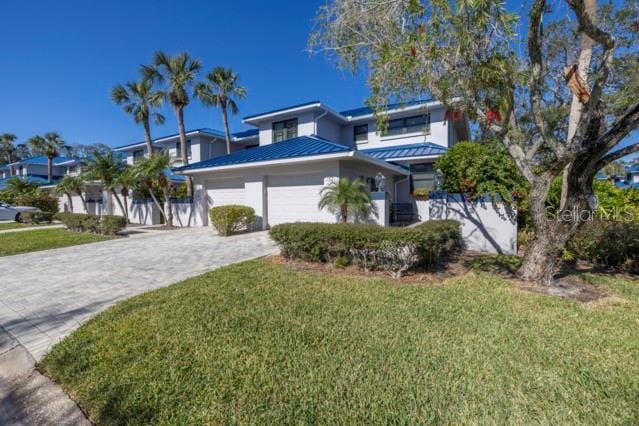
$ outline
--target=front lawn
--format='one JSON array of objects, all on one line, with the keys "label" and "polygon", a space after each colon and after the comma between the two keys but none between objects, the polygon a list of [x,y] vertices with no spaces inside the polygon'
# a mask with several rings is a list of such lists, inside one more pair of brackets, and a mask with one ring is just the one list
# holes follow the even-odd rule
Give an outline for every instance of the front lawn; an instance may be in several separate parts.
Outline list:
[{"label": "front lawn", "polygon": [[4,223],[0,223],[0,231],[7,230],[23,228],[35,227],[42,226],[52,225],[51,223],[35,224],[28,224],[16,222],[2,222]]},{"label": "front lawn", "polygon": [[591,280],[612,296],[589,305],[518,290],[509,282],[490,274],[474,273],[433,285],[403,285],[386,279],[345,277],[297,271],[261,260],[230,266],[126,301],[95,317],[53,349],[39,367],[65,388],[97,424],[218,424],[241,423],[259,424],[446,423],[460,424],[495,423],[632,424],[639,419],[639,289],[637,281],[589,276]]},{"label": "front lawn", "polygon": [[[47,229],[19,232],[6,233],[0,234],[0,256],[6,256],[29,252],[70,246],[106,240],[110,238],[93,234],[85,233],[72,233],[60,228],[54,228],[52,229]],[[65,271],[58,271],[62,277]]]}]

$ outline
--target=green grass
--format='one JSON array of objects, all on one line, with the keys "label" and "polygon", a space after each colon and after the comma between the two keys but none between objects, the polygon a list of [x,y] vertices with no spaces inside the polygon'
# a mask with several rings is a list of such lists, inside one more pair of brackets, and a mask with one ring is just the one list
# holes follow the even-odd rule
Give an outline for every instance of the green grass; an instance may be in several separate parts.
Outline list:
[{"label": "green grass", "polygon": [[0,256],[5,256],[50,249],[70,246],[106,240],[110,238],[87,233],[72,233],[60,228],[48,229],[0,234]]},{"label": "green grass", "polygon": [[0,223],[0,231],[7,230],[15,229],[24,228],[34,227],[51,225],[51,223],[35,224],[27,224],[15,222],[10,222],[6,223]]},{"label": "green grass", "polygon": [[387,280],[323,275],[294,271],[262,261],[253,261],[221,269],[126,301],[97,316],[55,347],[39,367],[67,390],[98,424],[218,424],[239,423],[262,424],[442,423],[465,424],[490,423],[635,424],[639,418],[639,289],[638,282],[588,277],[617,298],[596,307],[521,291],[496,276],[480,273],[434,285],[399,285]]}]

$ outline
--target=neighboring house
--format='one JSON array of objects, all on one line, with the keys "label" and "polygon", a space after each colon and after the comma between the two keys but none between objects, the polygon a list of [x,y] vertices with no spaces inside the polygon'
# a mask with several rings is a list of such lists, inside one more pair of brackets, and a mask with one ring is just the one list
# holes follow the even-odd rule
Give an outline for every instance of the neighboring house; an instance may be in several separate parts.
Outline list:
[{"label": "neighboring house", "polygon": [[54,158],[52,172],[53,178],[52,182],[48,182],[48,161],[46,156],[36,156],[9,164],[0,167],[0,189],[4,188],[4,183],[12,177],[17,176],[42,186],[48,186],[56,184],[60,179],[66,175],[75,175],[79,174],[83,161],[77,158],[59,157]]},{"label": "neighboring house", "polygon": [[[385,191],[390,195],[389,203],[415,205],[410,193],[415,188],[433,189],[435,182],[434,160],[457,141],[470,139],[469,122],[464,115],[448,120],[445,106],[440,102],[427,100],[390,105],[385,112],[388,118],[387,130],[379,132],[373,111],[367,107],[338,112],[321,102],[316,101],[245,117],[243,122],[256,128],[250,144],[234,139],[235,152],[228,155],[193,158],[192,164],[175,169],[179,173],[192,176],[196,192],[194,199],[195,224],[208,225],[208,212],[211,207],[229,204],[244,204],[254,208],[263,228],[285,222],[306,221],[334,222],[335,218],[331,213],[317,209],[321,189],[334,178],[363,178],[372,193],[377,191],[375,178],[381,173],[386,179]],[[213,131],[202,130],[189,133],[204,132],[214,135]]]},{"label": "neighboring house", "polygon": [[639,164],[635,164],[633,165],[628,167],[627,170],[627,181],[629,185],[639,188]]},{"label": "neighboring house", "polygon": [[[187,143],[187,152],[189,163],[195,163],[226,154],[226,141],[224,133],[213,129],[203,128],[189,131],[186,133]],[[231,150],[235,151],[256,146],[259,144],[258,137],[258,130],[256,129],[232,134],[232,139]],[[114,151],[122,154],[128,164],[133,165],[137,160],[146,156],[147,152],[145,142],[143,141],[114,148]],[[169,151],[170,156],[176,159],[176,166],[180,164],[179,161],[181,147],[178,133],[153,140],[153,145],[158,149],[165,149]]]}]

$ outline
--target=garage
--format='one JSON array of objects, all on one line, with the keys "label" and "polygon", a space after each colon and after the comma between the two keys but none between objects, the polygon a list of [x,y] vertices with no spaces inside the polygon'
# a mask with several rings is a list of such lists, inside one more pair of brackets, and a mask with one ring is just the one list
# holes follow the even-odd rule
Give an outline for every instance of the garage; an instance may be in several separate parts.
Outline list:
[{"label": "garage", "polygon": [[245,192],[244,177],[229,177],[227,178],[219,178],[208,180],[206,182],[206,192],[208,209],[219,206],[233,204],[245,204]]},{"label": "garage", "polygon": [[316,173],[269,175],[267,179],[267,192],[268,222],[270,226],[288,222],[309,221],[318,221],[325,222],[332,221],[332,215],[326,211],[320,211],[317,206],[320,198],[319,192],[324,186],[324,173],[318,172]]}]

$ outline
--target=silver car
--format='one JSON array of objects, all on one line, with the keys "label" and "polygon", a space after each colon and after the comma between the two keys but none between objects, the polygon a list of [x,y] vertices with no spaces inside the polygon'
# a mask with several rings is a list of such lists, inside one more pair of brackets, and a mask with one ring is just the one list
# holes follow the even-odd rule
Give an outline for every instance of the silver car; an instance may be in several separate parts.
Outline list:
[{"label": "silver car", "polygon": [[21,214],[26,212],[33,213],[38,213],[42,211],[38,208],[26,206],[13,206],[3,202],[0,202],[0,220],[14,220],[19,223]]}]

